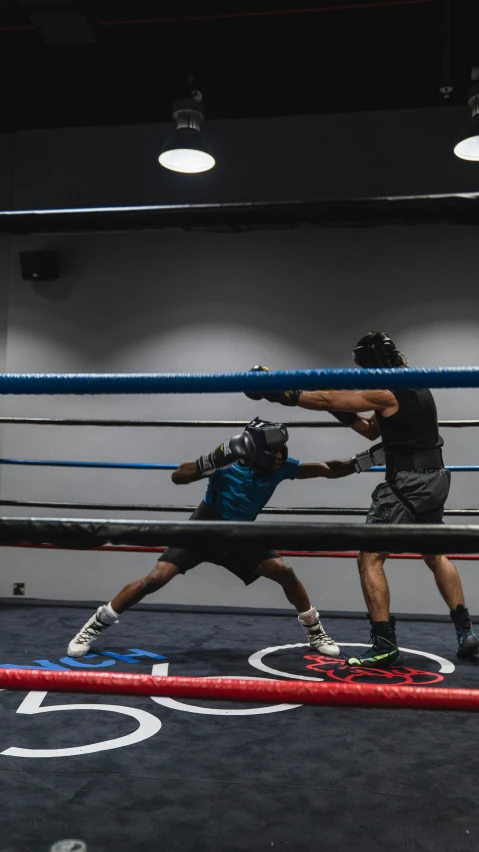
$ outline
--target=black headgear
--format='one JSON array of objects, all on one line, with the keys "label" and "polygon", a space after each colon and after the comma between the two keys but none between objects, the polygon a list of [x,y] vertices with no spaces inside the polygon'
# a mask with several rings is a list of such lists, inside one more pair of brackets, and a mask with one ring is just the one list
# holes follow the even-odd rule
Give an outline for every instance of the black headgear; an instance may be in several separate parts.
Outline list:
[{"label": "black headgear", "polygon": [[356,346],[353,350],[353,357],[356,364],[361,367],[365,368],[388,367],[403,367],[407,365],[407,360],[403,354],[398,350],[394,342],[387,334],[380,332],[370,332],[359,340]]},{"label": "black headgear", "polygon": [[255,453],[254,464],[263,470],[273,472],[276,461],[275,452],[281,450],[284,462],[288,457],[288,449],[286,445],[289,437],[287,427],[280,423],[274,423],[255,418],[245,427],[245,431],[249,433],[253,438],[255,447]]}]

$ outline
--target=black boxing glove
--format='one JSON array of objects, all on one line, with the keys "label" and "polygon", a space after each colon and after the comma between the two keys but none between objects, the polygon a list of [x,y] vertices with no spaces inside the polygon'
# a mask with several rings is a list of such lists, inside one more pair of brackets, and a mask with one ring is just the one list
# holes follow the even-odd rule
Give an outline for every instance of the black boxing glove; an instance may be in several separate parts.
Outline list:
[{"label": "black boxing glove", "polygon": [[[245,396],[250,399],[254,401],[259,401],[263,399],[263,396],[260,394],[252,392],[245,392]],[[270,371],[269,368],[261,366],[255,366],[248,371],[251,372],[259,372]]]},{"label": "black boxing glove", "polygon": [[351,412],[331,411],[327,412],[334,417],[345,426],[351,426],[359,419],[357,413]]},{"label": "black boxing glove", "polygon": [[[245,395],[250,399],[257,401],[264,399],[273,403],[278,403],[287,406],[297,406],[299,397],[302,392],[301,390],[288,390],[286,391],[269,392],[262,394],[245,392]],[[255,366],[248,372],[263,372],[270,371],[269,368],[261,366]]]},{"label": "black boxing glove", "polygon": [[255,444],[252,436],[247,432],[243,432],[242,434],[233,436],[228,440],[223,443],[212,452],[199,457],[196,462],[196,466],[198,473],[201,477],[206,477],[211,475],[218,470],[230,466],[235,462],[242,459],[248,463],[253,462],[255,455]]}]

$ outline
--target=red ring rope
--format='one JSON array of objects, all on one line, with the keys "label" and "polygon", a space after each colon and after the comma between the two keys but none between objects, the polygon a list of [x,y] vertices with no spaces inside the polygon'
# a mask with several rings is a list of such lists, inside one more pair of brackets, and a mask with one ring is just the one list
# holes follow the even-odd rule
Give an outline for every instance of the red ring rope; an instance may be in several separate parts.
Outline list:
[{"label": "red ring rope", "polygon": [[160,677],[149,675],[118,673],[43,671],[39,670],[9,669],[0,671],[0,688],[19,690],[42,690],[60,692],[156,696],[172,696],[186,698],[226,700],[232,701],[282,703],[406,709],[471,711],[479,713],[479,689],[459,689],[412,686],[331,683],[325,682],[262,680],[222,678],[178,677]]},{"label": "red ring rope", "polygon": [[[358,558],[358,551],[306,551],[284,550],[278,551],[281,556],[290,557],[339,558]],[[167,547],[155,547],[127,545],[105,545],[97,547],[85,549],[93,551],[120,552],[157,553],[161,553],[165,551]],[[39,544],[25,543],[2,543],[0,547],[12,547],[38,549],[45,549],[68,550],[69,548],[58,545],[52,545],[47,543]],[[417,560],[422,559],[421,554],[409,553],[390,553],[388,559],[396,559]],[[475,561],[479,560],[479,554],[449,554],[448,558],[457,561]],[[75,548],[83,550],[85,548]]]}]

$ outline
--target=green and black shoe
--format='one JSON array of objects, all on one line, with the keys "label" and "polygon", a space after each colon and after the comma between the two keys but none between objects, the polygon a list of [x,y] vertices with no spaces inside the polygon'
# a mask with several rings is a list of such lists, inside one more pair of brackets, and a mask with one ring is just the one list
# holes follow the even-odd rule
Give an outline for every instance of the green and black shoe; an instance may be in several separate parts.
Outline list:
[{"label": "green and black shoe", "polygon": [[471,658],[479,652],[479,641],[472,628],[469,612],[467,608],[462,605],[458,605],[454,611],[450,610],[450,615],[455,627],[458,641],[457,654],[458,657]]},{"label": "green and black shoe", "polygon": [[372,622],[370,618],[371,628],[370,640],[372,643],[372,647],[366,649],[360,656],[349,658],[347,662],[349,666],[359,666],[371,668],[394,668],[403,665],[404,661],[403,657],[398,647],[395,632],[395,619],[392,615],[388,622]]}]

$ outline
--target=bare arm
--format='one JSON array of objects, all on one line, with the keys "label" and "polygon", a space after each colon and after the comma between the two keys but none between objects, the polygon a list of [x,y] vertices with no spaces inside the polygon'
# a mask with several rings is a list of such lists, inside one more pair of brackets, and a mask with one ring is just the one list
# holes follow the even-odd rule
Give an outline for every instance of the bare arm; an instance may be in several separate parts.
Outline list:
[{"label": "bare arm", "polygon": [[372,441],[380,437],[380,431],[377,423],[375,413],[370,417],[362,416],[358,415],[358,419],[349,427],[362,436]]},{"label": "bare arm", "polygon": [[189,484],[198,481],[203,478],[197,469],[196,462],[186,462],[180,465],[179,465],[177,469],[173,471],[171,478],[174,484]]},{"label": "bare arm", "polygon": [[354,463],[349,459],[347,460],[335,460],[317,463],[308,463],[302,464],[297,471],[295,479],[305,479],[321,477],[325,478],[334,479],[344,477],[356,472]]},{"label": "bare arm", "polygon": [[343,411],[359,413],[374,410],[378,410],[386,416],[390,416],[398,410],[398,403],[396,397],[388,390],[365,390],[363,391],[325,391],[301,392],[297,403],[299,407],[310,410]]}]

